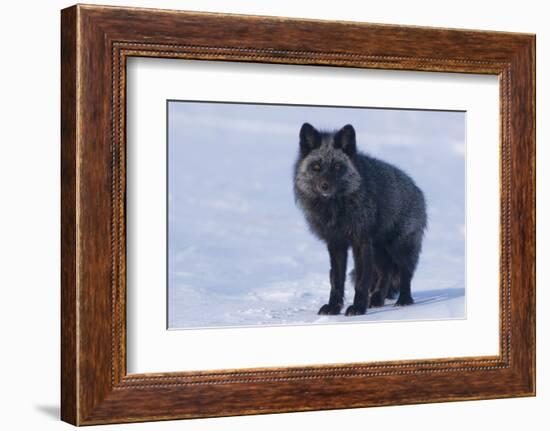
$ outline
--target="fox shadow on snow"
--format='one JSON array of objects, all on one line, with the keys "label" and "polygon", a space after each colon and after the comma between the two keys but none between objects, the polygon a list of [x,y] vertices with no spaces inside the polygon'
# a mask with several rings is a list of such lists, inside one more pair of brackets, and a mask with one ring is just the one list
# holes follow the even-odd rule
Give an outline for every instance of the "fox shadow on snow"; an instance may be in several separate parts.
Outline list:
[{"label": "fox shadow on snow", "polygon": [[[464,289],[461,287],[452,287],[450,288],[434,289],[422,291],[416,291],[414,298],[415,302],[414,304],[415,308],[434,305],[434,304],[446,302],[458,298],[464,298]],[[403,311],[404,309],[400,307],[394,307],[393,305],[395,301],[389,301],[385,306],[381,307],[370,308],[367,314],[372,315],[380,313],[395,312]]]}]

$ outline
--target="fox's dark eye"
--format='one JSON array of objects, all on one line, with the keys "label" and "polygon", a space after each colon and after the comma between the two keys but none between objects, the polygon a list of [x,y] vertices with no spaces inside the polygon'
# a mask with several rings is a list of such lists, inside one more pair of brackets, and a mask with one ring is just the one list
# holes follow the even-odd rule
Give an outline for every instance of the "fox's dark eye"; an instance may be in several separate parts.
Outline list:
[{"label": "fox's dark eye", "polygon": [[346,168],[342,163],[336,162],[333,167],[336,172],[344,172],[344,171]]},{"label": "fox's dark eye", "polygon": [[312,170],[317,172],[321,170],[321,167],[319,163],[313,163],[311,166],[311,168]]}]

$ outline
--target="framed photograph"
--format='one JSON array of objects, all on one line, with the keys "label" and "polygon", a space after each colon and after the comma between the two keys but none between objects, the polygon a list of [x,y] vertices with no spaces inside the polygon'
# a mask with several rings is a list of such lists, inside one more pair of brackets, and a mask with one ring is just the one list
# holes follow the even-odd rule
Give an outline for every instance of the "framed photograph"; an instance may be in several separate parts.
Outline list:
[{"label": "framed photograph", "polygon": [[63,9],[61,30],[62,208],[62,350],[61,417],[68,423],[83,425],[528,396],[535,395],[535,35],[524,34],[82,5]]}]

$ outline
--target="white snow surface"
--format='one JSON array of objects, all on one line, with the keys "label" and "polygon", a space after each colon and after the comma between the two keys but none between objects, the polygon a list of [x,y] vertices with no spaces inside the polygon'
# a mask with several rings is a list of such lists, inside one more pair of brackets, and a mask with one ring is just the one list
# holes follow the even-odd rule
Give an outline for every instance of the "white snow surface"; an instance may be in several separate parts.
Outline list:
[{"label": "white snow surface", "polygon": [[[173,329],[237,326],[321,324],[343,322],[449,319],[465,318],[465,176],[465,114],[460,112],[309,107],[184,102],[169,102],[168,149],[169,153],[168,200],[168,328]],[[413,279],[412,290],[415,304],[407,307],[393,307],[394,301],[386,301],[385,307],[369,309],[365,316],[319,316],[316,311],[329,300],[329,260],[325,245],[312,235],[294,201],[292,186],[292,170],[298,147],[298,131],[305,120],[320,128],[332,129],[351,123],[356,129],[359,149],[396,165],[410,174],[426,194],[429,222],[417,271]],[[353,301],[353,286],[346,282],[346,306]],[[354,267],[349,253],[348,270]]]}]

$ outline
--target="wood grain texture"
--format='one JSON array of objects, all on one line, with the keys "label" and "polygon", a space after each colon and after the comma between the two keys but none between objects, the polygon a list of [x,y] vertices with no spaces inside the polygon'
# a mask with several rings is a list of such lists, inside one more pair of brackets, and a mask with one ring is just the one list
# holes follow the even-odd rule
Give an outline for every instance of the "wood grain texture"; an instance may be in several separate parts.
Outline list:
[{"label": "wood grain texture", "polygon": [[[535,39],[534,35],[277,18],[78,5],[62,11],[62,408],[62,419],[76,425],[229,415],[358,407],[533,395],[535,390],[535,182],[534,101]],[[494,220],[501,226],[500,353],[497,357],[442,358],[429,360],[256,369],[126,375],[125,337],[126,277],[125,244],[126,58],[137,56],[372,68],[494,74],[500,76],[501,134],[501,220]]]},{"label": "wood grain texture", "polygon": [[62,258],[61,275],[61,312],[62,316],[61,335],[61,418],[68,422],[73,423],[77,422],[77,368],[77,341],[76,252],[76,136],[76,86],[76,65],[77,61],[76,42],[77,29],[76,24],[76,8],[71,8],[62,15],[61,28],[61,254]]}]

